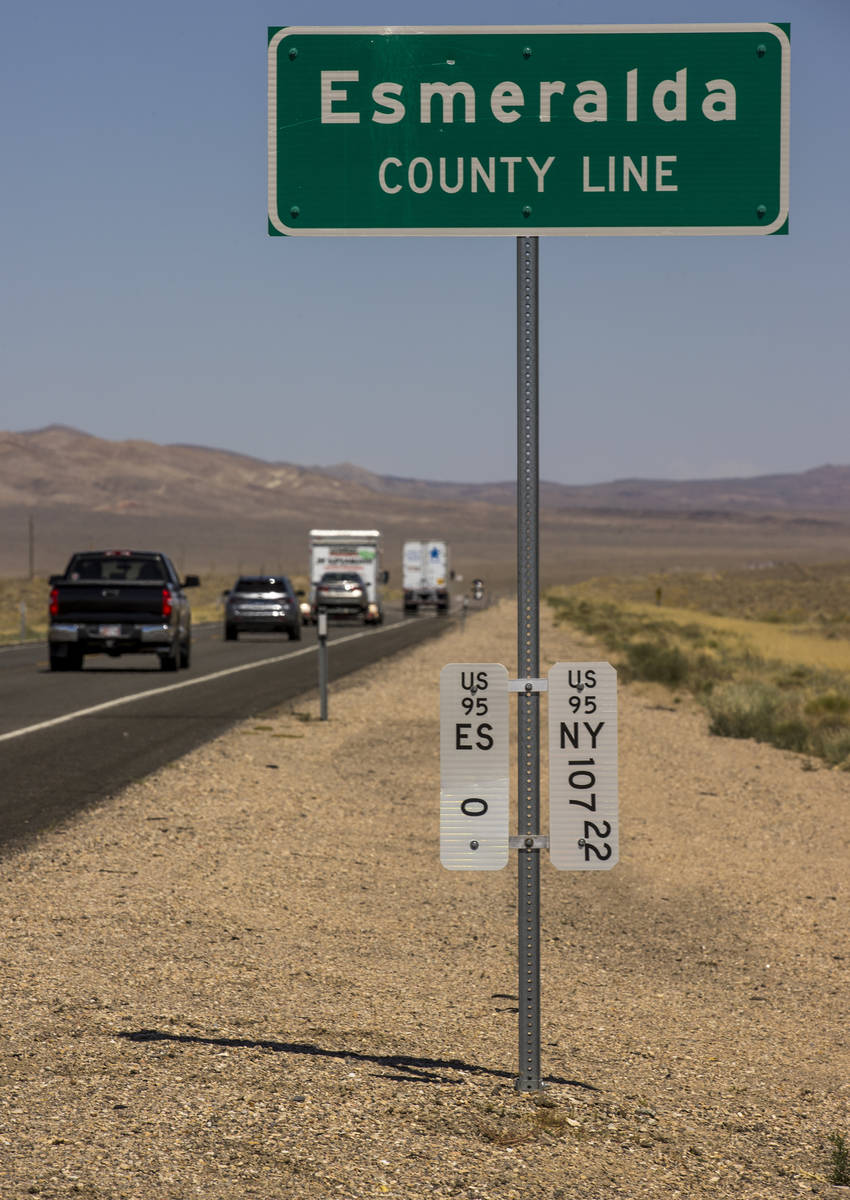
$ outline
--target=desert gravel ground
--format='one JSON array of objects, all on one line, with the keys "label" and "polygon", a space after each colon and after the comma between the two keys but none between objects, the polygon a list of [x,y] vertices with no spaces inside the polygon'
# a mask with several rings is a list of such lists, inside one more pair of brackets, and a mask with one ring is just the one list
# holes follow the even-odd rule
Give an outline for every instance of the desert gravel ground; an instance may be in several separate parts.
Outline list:
[{"label": "desert gravel ground", "polygon": [[[515,610],[504,602],[429,643],[334,687],[328,723],[319,722],[316,696],[242,726],[1,861],[3,950],[0,1043],[0,1196],[116,1200],[465,1197],[469,1200],[735,1197],[755,1200],[843,1193],[828,1184],[830,1132],[850,1133],[850,1024],[848,1020],[848,776],[766,746],[711,738],[699,708],[642,685],[620,690],[621,862],[610,872],[568,874],[543,867],[542,1056],[548,1086],[538,1095],[516,1093],[515,868],[480,874],[446,872],[438,862],[438,675],[446,661],[502,661],[515,672]],[[584,637],[554,626],[543,614],[543,663],[606,657]],[[95,770],[98,738],[121,736],[121,713],[87,724]]]}]

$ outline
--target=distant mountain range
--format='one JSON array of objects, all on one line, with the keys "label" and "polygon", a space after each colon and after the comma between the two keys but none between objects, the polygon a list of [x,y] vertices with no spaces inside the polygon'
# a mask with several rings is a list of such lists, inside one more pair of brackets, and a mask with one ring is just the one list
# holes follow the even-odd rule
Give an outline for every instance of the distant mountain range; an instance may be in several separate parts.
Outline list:
[{"label": "distant mountain range", "polygon": [[[140,440],[108,441],[65,426],[53,425],[36,431],[0,433],[0,507],[71,508],[90,512],[150,516],[173,514],[212,516],[217,513],[260,518],[303,518],[307,508],[318,518],[341,521],[349,513],[434,506],[514,506],[514,481],[475,484],[431,481],[376,474],[348,463],[322,468],[267,461],[201,445],[162,445]],[[802,472],[732,479],[682,481],[630,479],[581,486],[541,482],[541,504],[550,512],[581,510],[601,513],[658,514],[842,514],[850,510],[850,466],[826,465]]]},{"label": "distant mountain range", "polygon": [[[294,573],[305,571],[310,528],[379,528],[383,534],[384,556],[394,587],[399,586],[403,542],[409,539],[449,539],[456,571],[467,579],[479,576],[497,591],[512,591],[516,580],[516,510],[514,481],[478,484],[438,482],[380,475],[347,463],[325,468],[274,462],[196,445],[160,445],[141,440],[109,441],[55,424],[36,431],[0,434],[0,576],[21,576],[34,564],[35,574],[59,571],[75,549],[93,547],[161,548],[173,556],[180,569],[214,577],[236,571],[276,569]],[[788,561],[815,562],[847,557],[850,544],[850,466],[825,466],[797,474],[686,482],[632,479],[584,486],[541,484],[540,560],[542,581],[555,584],[599,574]]]}]

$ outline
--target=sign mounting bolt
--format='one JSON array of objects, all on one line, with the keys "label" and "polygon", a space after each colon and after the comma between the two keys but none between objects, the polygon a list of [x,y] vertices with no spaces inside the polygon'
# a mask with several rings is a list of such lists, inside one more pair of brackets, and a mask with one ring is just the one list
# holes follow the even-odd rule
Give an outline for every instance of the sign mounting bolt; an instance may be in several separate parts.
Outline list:
[{"label": "sign mounting bolt", "polygon": [[288,56],[291,61],[294,61],[298,56],[299,50],[295,47],[291,47],[288,52]]},{"label": "sign mounting bolt", "polygon": [[762,58],[766,55],[767,49],[765,44],[759,44],[756,49],[757,57]]},{"label": "sign mounting bolt", "polygon": [[527,46],[523,48],[522,53],[523,57],[527,60],[532,56],[532,49]]},{"label": "sign mounting bolt", "polygon": [[522,210],[522,214],[524,218],[528,219],[531,215],[532,211],[531,206],[525,205]]},{"label": "sign mounting bolt", "polygon": [[756,213],[759,220],[763,219],[767,213],[767,209],[765,205],[762,204],[757,206]]},{"label": "sign mounting bolt", "polygon": [[295,205],[290,208],[290,215],[293,219],[297,219],[300,215],[300,210],[299,206]]},{"label": "sign mounting bolt", "polygon": [[475,850],[479,849],[479,842],[476,840],[472,840],[470,843],[470,849]]}]

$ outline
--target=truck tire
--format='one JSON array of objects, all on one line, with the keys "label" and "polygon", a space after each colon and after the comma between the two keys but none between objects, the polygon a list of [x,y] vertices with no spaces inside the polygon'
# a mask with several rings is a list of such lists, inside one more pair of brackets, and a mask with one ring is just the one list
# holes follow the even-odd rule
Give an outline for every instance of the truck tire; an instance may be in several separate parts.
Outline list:
[{"label": "truck tire", "polygon": [[188,669],[191,664],[191,637],[187,636],[186,641],[180,645],[179,660],[179,666],[183,669]]},{"label": "truck tire", "polygon": [[51,671],[64,671],[68,669],[68,659],[66,654],[60,653],[58,649],[51,645],[49,648],[49,666]]},{"label": "truck tire", "polygon": [[289,640],[301,640],[301,628],[300,623],[299,625],[290,627],[288,637],[289,635]]},{"label": "truck tire", "polygon": [[84,653],[77,645],[66,645],[64,654],[58,647],[50,646],[49,651],[49,663],[51,671],[77,671],[83,669]]},{"label": "truck tire", "polygon": [[238,639],[238,629],[234,624],[226,623],[224,632],[225,640],[230,641],[234,641]]},{"label": "truck tire", "polygon": [[159,663],[161,671],[172,672],[176,672],[179,666],[180,652],[178,644],[175,644],[166,652],[159,655]]}]

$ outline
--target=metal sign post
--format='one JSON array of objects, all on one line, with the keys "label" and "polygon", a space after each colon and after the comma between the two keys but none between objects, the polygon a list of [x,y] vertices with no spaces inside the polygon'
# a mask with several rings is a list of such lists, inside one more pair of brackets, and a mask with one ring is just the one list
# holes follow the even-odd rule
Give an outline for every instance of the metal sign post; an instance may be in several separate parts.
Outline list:
[{"label": "metal sign post", "polygon": [[[539,520],[538,320],[538,237],[517,238],[517,450],[518,666],[518,679],[532,685],[518,694],[518,837],[536,838],[540,831],[539,764],[539,692],[532,687],[539,674],[539,568],[538,564]],[[540,1068],[540,850],[535,846],[518,851],[518,950],[519,1074],[516,1088],[522,1092],[537,1090],[541,1087]]]},{"label": "metal sign post", "polygon": [[317,627],[319,648],[318,653],[319,673],[320,709],[320,719],[325,722],[328,718],[328,653],[327,649],[328,629],[328,619],[326,611],[319,611],[317,618]]}]

